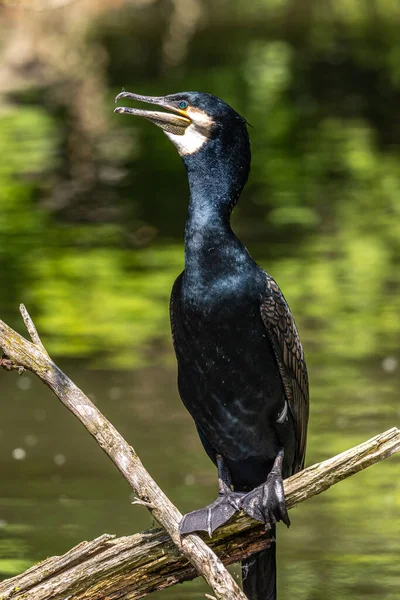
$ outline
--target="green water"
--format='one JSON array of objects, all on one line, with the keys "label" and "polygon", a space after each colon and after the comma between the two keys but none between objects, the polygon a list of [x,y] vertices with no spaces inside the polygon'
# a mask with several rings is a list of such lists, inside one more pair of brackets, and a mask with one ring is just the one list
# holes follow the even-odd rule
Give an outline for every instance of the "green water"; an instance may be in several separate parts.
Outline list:
[{"label": "green water", "polygon": [[[30,375],[1,374],[1,386],[3,399],[1,431],[0,569],[3,576],[10,575],[49,555],[61,554],[80,541],[108,532],[124,535],[146,528],[152,524],[146,510],[131,505],[132,494],[128,486],[91,438],[50,392]],[[330,491],[303,504],[291,513],[292,525],[289,531],[283,526],[278,529],[279,569],[281,597],[318,598],[397,598],[399,584],[398,561],[400,530],[400,492],[397,477],[400,461],[392,458],[338,485]],[[89,371],[81,366],[65,363],[63,367],[134,446],[151,474],[183,512],[212,501],[216,490],[215,471],[202,450],[190,418],[177,398],[174,368],[150,368],[128,373],[113,371]],[[345,449],[398,422],[396,391],[399,380],[398,374],[386,374],[378,364],[376,369],[360,369],[358,376],[367,384],[364,395],[346,395],[344,385],[338,397],[327,383],[328,376],[312,365],[311,374],[313,407],[310,426],[308,465]],[[159,597],[203,598],[206,586],[197,581],[159,593]],[[19,460],[12,457],[18,448],[25,451],[25,459]]]},{"label": "green water", "polygon": [[[101,9],[77,2],[63,11],[15,12],[0,9],[0,228],[0,317],[23,332],[17,306],[26,303],[52,356],[134,446],[150,473],[183,512],[203,505],[215,498],[215,471],[202,449],[194,427],[178,397],[168,321],[168,300],[173,281],[184,265],[182,241],[188,190],[183,165],[169,141],[151,124],[113,114],[113,98],[122,88],[154,95],[192,89],[212,92],[228,101],[252,123],[252,175],[233,217],[234,227],[255,258],[276,278],[296,318],[309,366],[311,402],[307,465],[331,456],[399,423],[400,243],[399,11],[396,4],[381,0],[366,2],[257,1],[253,3],[192,0],[184,10],[177,1],[164,5],[146,0],[116,3],[109,1]],[[91,438],[50,392],[30,375],[0,372],[0,578],[12,576],[39,560],[106,532],[124,536],[152,525],[145,509],[131,506],[131,490]],[[400,506],[399,459],[392,457],[292,510],[292,528],[278,527],[280,599],[307,600],[391,600],[399,598]],[[204,598],[205,585],[199,580],[155,594],[155,598]]]}]

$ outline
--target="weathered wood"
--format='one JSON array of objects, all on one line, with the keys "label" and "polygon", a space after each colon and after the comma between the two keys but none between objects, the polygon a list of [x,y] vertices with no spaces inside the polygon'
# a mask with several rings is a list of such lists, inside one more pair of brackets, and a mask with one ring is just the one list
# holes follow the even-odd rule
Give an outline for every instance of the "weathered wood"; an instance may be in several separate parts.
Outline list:
[{"label": "weathered wood", "polygon": [[[115,539],[106,534],[90,542],[83,542],[61,557],[50,558],[16,577],[0,583],[0,600],[109,600],[141,598],[152,591],[167,587],[203,574],[219,598],[243,599],[243,593],[233,581],[213,551],[227,564],[235,562],[264,547],[268,542],[262,527],[245,515],[241,515],[215,533],[209,547],[197,536],[190,535],[181,541],[178,532],[178,525],[181,515],[147,473],[135,452],[83,393],[50,359],[27,312],[21,307],[23,317],[34,343],[28,342],[0,320],[0,346],[7,357],[0,364],[7,369],[29,369],[51,388],[60,399],[81,421],[113,461],[138,494],[138,502],[150,508],[153,515],[169,533],[158,529],[149,530],[133,536]],[[285,495],[289,509],[312,496],[322,492],[343,479],[400,450],[400,430],[393,428],[345,452],[307,469],[285,481]]]},{"label": "weathered wood", "polygon": [[[136,600],[150,593],[196,577],[196,570],[176,549],[168,534],[164,530],[152,529],[135,535],[116,539],[112,536],[104,535],[91,542],[83,542],[63,556],[50,558],[16,577],[0,583],[0,600],[66,600],[113,600],[122,599]],[[309,467],[284,482],[286,500],[289,508],[325,490],[344,479],[369,466],[400,451],[400,430],[393,428],[355,447],[327,460]],[[225,564],[233,563],[266,546],[267,540],[262,527],[245,515],[241,515],[233,521],[215,532],[213,539],[209,541],[211,548],[218,554]]]},{"label": "weathered wood", "polygon": [[135,451],[89,399],[57,366],[51,359],[41,342],[34,325],[25,307],[21,305],[20,310],[27,328],[32,338],[32,343],[26,340],[0,320],[0,346],[7,358],[18,368],[23,367],[35,373],[55,394],[68,409],[77,417],[114,463],[136,493],[138,497],[149,509],[156,520],[166,529],[177,548],[193,565],[199,574],[203,575],[217,597],[226,600],[247,600],[245,595],[218,558],[200,537],[192,534],[181,538],[178,527],[182,515],[147,472]]}]

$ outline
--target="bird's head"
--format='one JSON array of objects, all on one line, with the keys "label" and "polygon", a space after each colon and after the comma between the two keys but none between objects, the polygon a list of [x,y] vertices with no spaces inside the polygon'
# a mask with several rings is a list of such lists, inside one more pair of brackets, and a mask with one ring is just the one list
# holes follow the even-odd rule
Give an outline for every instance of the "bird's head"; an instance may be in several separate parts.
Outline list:
[{"label": "bird's head", "polygon": [[116,102],[124,99],[128,99],[158,106],[162,110],[148,110],[119,106],[114,111],[118,113],[134,115],[144,117],[162,129],[177,148],[186,165],[192,158],[197,158],[201,155],[210,161],[222,158],[229,162],[241,162],[250,164],[250,144],[246,124],[246,120],[222,100],[208,93],[192,92],[185,92],[159,97],[145,96],[123,91],[116,98]]}]

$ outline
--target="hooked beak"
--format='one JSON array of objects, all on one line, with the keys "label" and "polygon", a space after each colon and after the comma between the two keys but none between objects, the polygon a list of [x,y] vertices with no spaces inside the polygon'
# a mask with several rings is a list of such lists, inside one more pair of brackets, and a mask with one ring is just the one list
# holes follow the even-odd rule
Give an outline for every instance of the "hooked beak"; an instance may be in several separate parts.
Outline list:
[{"label": "hooked beak", "polygon": [[114,111],[115,113],[126,114],[130,114],[143,117],[150,121],[167,132],[177,135],[184,135],[186,129],[191,123],[190,118],[186,115],[184,111],[170,104],[166,98],[162,97],[157,97],[145,96],[127,92],[122,92],[116,96],[115,101],[116,102],[123,98],[127,98],[138,101],[157,105],[171,112],[152,111],[119,106]]}]

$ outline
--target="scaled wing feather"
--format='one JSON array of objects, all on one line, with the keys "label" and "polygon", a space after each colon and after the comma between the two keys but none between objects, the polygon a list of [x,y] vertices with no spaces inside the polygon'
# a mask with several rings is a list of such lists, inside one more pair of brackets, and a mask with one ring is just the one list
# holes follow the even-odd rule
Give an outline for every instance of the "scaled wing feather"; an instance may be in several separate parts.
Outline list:
[{"label": "scaled wing feather", "polygon": [[262,300],[260,309],[262,318],[275,354],[290,409],[295,423],[296,433],[296,444],[295,461],[293,467],[293,473],[301,470],[304,465],[309,404],[309,398],[308,377],[304,354],[295,323],[285,299],[277,284],[270,276],[266,274],[266,295]]}]

